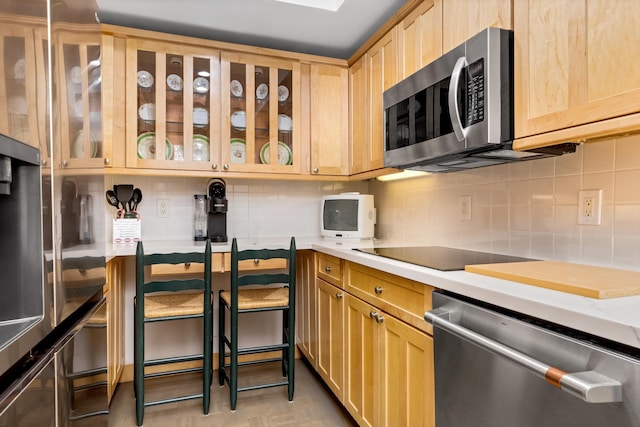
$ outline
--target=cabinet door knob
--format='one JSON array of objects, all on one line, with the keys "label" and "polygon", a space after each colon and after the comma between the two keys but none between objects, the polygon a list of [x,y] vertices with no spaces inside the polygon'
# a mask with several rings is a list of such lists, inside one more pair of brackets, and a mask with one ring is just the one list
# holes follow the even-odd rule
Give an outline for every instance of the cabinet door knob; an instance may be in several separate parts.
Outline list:
[{"label": "cabinet door knob", "polygon": [[224,170],[228,170],[229,169],[229,165],[228,164],[224,164],[223,167]]},{"label": "cabinet door knob", "polygon": [[68,165],[68,161],[67,160],[63,160],[62,162],[62,166],[65,167],[69,166]]},{"label": "cabinet door knob", "polygon": [[383,323],[384,321],[384,316],[377,314],[379,315],[376,315],[375,319],[376,323]]},{"label": "cabinet door knob", "polygon": [[336,293],[336,295],[335,295],[337,300],[339,300],[343,298],[343,293]]},{"label": "cabinet door knob", "polygon": [[109,165],[110,163],[110,158],[104,158],[104,165]]},{"label": "cabinet door knob", "polygon": [[42,165],[45,166],[47,165],[47,161],[46,159],[42,159]]},{"label": "cabinet door knob", "polygon": [[217,163],[213,163],[212,165],[212,169],[215,170],[219,169],[218,168],[218,167]]},{"label": "cabinet door knob", "polygon": [[325,272],[330,273],[332,270],[331,266],[325,266]]},{"label": "cabinet door knob", "polygon": [[253,261],[255,265],[258,265],[260,263],[260,259],[254,259]]},{"label": "cabinet door knob", "polygon": [[383,292],[383,288],[379,286],[377,286],[374,288],[374,292],[377,294],[381,294]]},{"label": "cabinet door knob", "polygon": [[375,311],[371,311],[369,315],[371,317],[369,318],[375,319],[378,315],[379,314]]},{"label": "cabinet door knob", "polygon": [[312,172],[315,174],[319,173],[319,169],[316,167],[315,169],[314,167]]}]

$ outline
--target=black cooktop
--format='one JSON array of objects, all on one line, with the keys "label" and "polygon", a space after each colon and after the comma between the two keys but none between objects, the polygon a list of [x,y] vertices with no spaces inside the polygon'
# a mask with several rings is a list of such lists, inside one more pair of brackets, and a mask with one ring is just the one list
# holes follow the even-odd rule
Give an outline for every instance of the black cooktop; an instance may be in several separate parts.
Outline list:
[{"label": "black cooktop", "polygon": [[466,265],[533,261],[531,259],[506,255],[466,250],[436,246],[426,246],[422,247],[398,247],[380,248],[354,249],[365,253],[381,256],[426,267],[444,271],[464,270]]}]

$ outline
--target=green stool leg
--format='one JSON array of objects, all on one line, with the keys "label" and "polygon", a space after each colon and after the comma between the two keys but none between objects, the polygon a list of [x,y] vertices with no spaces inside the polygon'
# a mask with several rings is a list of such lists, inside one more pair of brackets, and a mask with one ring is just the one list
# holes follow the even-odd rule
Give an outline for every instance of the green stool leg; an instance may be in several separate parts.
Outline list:
[{"label": "green stool leg", "polygon": [[[204,317],[203,358],[203,411],[205,415],[209,413],[210,405],[210,397],[212,372],[212,313],[210,308],[204,312]],[[205,295],[205,298],[211,299],[211,295]]]},{"label": "green stool leg", "polygon": [[222,386],[224,385],[224,377],[225,347],[224,339],[225,329],[225,305],[222,299],[219,294],[219,320],[218,324],[219,354],[219,385]]},{"label": "green stool leg", "polygon": [[137,311],[134,322],[134,334],[135,340],[134,347],[134,376],[136,403],[136,418],[138,426],[142,426],[144,414],[144,323],[141,315],[139,312],[141,309],[139,305],[135,307]]},{"label": "green stool leg", "polygon": [[238,371],[238,321],[237,305],[236,308],[231,307],[231,339],[230,382],[230,402],[231,410],[235,410],[236,406],[238,389],[237,383]]}]

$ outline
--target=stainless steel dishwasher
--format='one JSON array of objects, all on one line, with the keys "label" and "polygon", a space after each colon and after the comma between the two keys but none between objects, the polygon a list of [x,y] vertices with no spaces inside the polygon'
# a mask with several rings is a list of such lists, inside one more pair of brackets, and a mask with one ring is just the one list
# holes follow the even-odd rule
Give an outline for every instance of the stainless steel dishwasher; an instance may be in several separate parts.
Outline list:
[{"label": "stainless steel dishwasher", "polygon": [[425,320],[433,325],[434,334],[436,427],[556,427],[614,427],[640,426],[640,351],[602,340],[552,324],[442,291],[433,294],[433,310],[425,314]]}]

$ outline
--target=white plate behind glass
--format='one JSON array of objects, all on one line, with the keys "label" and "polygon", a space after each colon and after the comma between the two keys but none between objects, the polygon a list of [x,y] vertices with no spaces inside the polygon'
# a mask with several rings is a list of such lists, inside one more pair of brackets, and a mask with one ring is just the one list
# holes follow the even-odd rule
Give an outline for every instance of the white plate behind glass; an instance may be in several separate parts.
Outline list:
[{"label": "white plate behind glass", "polygon": [[246,144],[244,140],[240,138],[233,138],[230,142],[230,163],[246,163]]},{"label": "white plate behind glass", "polygon": [[154,78],[152,74],[147,71],[143,70],[141,70],[137,72],[137,80],[138,86],[142,87],[143,88],[149,88],[153,86],[154,82]]},{"label": "white plate behind glass", "polygon": [[209,161],[209,140],[206,136],[198,134],[193,134],[193,142],[192,146],[193,150],[193,161]]}]

